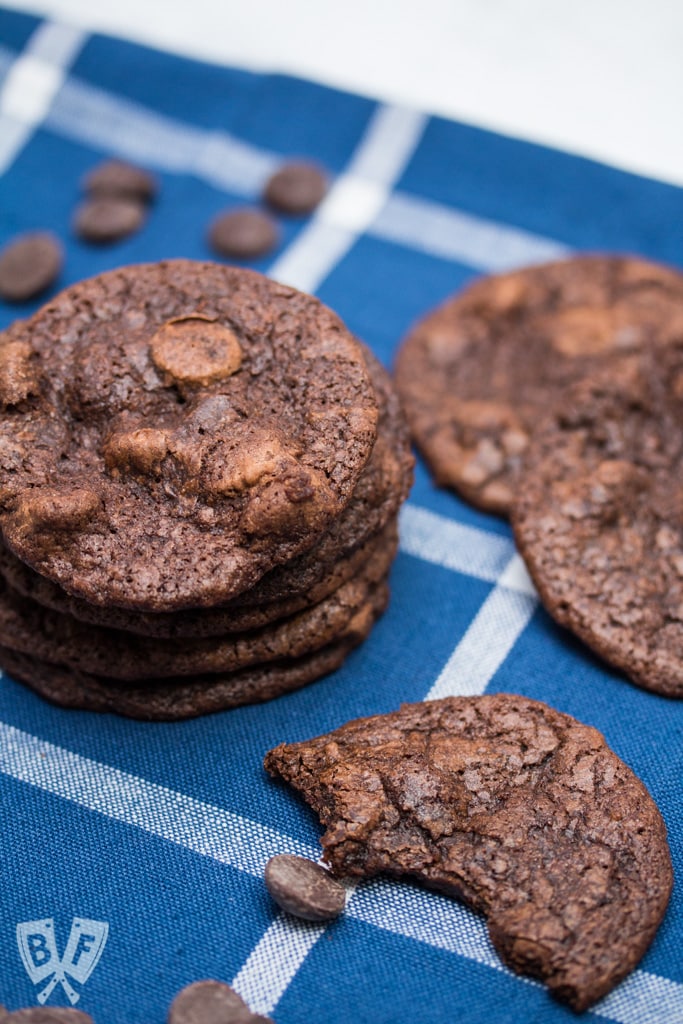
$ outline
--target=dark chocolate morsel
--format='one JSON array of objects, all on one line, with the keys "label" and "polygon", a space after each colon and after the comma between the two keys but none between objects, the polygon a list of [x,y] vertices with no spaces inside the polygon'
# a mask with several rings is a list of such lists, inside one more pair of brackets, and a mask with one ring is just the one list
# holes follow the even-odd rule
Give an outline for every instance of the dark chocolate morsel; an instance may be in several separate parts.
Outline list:
[{"label": "dark chocolate morsel", "polygon": [[327,188],[327,176],[319,166],[310,162],[297,161],[284,164],[273,174],[266,184],[264,192],[264,201],[273,208],[283,213],[297,215],[310,213],[316,208],[326,194]]},{"label": "dark chocolate morsel", "polygon": [[145,202],[151,201],[157,193],[158,185],[156,178],[144,169],[124,161],[114,159],[103,162],[90,171],[85,177],[83,183],[84,190],[88,195],[100,197],[127,197],[139,199]]},{"label": "dark chocolate morsel", "polygon": [[0,253],[0,297],[10,302],[24,302],[38,295],[49,287],[58,277],[63,265],[63,247],[57,238],[49,232],[32,232],[18,236],[10,241]]},{"label": "dark chocolate morsel", "polygon": [[230,986],[223,982],[212,980],[201,980],[188,985],[177,994],[170,1005],[167,1018],[167,1024],[248,1024],[253,1015],[244,1001]]},{"label": "dark chocolate morsel", "polygon": [[265,869],[265,884],[274,901],[284,910],[293,915],[308,921],[320,922],[335,919],[345,908],[346,893],[344,887],[324,868],[314,862],[302,857],[288,854],[281,854],[270,858]]},{"label": "dark chocolate morsel", "polygon": [[138,231],[142,226],[146,218],[145,206],[139,199],[106,195],[87,199],[78,207],[74,216],[73,227],[79,238],[94,244],[108,244],[122,239]]},{"label": "dark chocolate morsel", "polygon": [[277,225],[271,216],[257,209],[245,209],[231,210],[220,215],[212,222],[209,231],[209,244],[216,253],[222,256],[240,259],[253,259],[267,254],[277,245],[279,233]]}]

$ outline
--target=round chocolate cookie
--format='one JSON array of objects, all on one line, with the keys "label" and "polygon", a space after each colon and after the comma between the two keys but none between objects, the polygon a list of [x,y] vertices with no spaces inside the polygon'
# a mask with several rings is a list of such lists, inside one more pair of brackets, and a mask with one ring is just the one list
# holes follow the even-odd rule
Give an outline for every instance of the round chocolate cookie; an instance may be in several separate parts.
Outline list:
[{"label": "round chocolate cookie", "polygon": [[41,660],[90,673],[128,681],[235,671],[248,666],[286,658],[297,658],[333,642],[343,634],[348,624],[367,602],[371,592],[386,575],[386,558],[380,550],[358,575],[314,607],[258,630],[204,639],[152,639],[101,627],[86,625],[71,617],[45,608],[11,590],[4,581],[0,585],[0,645],[31,655]]},{"label": "round chocolate cookie", "polygon": [[403,706],[398,712],[356,720],[313,740],[279,746],[266,756],[266,770],[290,782],[319,815],[326,831],[321,840],[325,859],[336,874],[366,878],[384,874],[418,880],[464,902],[486,916],[491,940],[504,962],[515,971],[541,979],[556,997],[581,1012],[609,991],[637,964],[652,940],[666,909],[672,886],[672,869],[664,822],[644,785],[606,744],[600,732],[541,703],[514,695],[448,698]]},{"label": "round chocolate cookie", "polygon": [[383,612],[388,599],[388,588],[379,586],[371,599],[347,625],[342,636],[331,645],[300,658],[273,662],[233,673],[196,676],[189,680],[184,677],[128,683],[54,665],[4,647],[0,647],[0,666],[14,678],[24,683],[43,697],[60,706],[102,712],[110,712],[146,721],[167,721],[187,719],[244,705],[269,700],[315,681],[337,669],[353,649],[365,640],[375,621]]},{"label": "round chocolate cookie", "polygon": [[683,334],[680,347],[624,361],[618,370],[578,384],[538,428],[528,452],[512,514],[516,541],[548,612],[640,686],[671,697],[683,696]]},{"label": "round chocolate cookie", "polygon": [[412,480],[413,462],[406,425],[388,374],[369,351],[364,349],[379,408],[378,435],[371,455],[360,477],[348,506],[313,548],[282,566],[276,567],[263,576],[254,587],[219,608],[149,613],[97,606],[66,593],[60,586],[30,569],[4,546],[0,544],[0,572],[15,590],[47,607],[70,614],[82,621],[150,636],[167,637],[215,636],[236,631],[257,628],[316,603],[354,575],[376,547],[387,545],[394,554],[396,543],[395,513],[407,496]]},{"label": "round chocolate cookie", "polygon": [[683,275],[671,269],[630,257],[585,256],[479,280],[419,322],[403,343],[396,364],[396,383],[415,439],[439,484],[452,487],[474,504],[487,511],[508,515],[516,486],[516,474],[538,418],[551,408],[573,382],[612,364],[627,353],[666,343],[683,329]]},{"label": "round chocolate cookie", "polygon": [[203,607],[223,603],[250,588],[268,571],[312,547],[348,505],[375,442],[378,407],[363,350],[332,312],[313,298],[246,270],[180,260],[113,271],[69,288],[29,320],[12,326],[0,339],[0,523],[6,543],[18,557],[71,593],[94,604],[154,612]]}]

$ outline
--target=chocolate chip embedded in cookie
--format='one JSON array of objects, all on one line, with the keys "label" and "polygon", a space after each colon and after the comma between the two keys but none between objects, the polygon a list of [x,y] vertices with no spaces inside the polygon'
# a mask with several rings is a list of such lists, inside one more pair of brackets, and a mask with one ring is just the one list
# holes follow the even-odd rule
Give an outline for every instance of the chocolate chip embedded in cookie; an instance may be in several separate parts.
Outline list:
[{"label": "chocolate chip embedded in cookie", "polygon": [[153,336],[148,343],[152,361],[168,386],[198,388],[226,379],[239,370],[242,362],[242,350],[238,338],[230,328],[212,319],[196,315],[168,320]]},{"label": "chocolate chip embedded in cookie", "polygon": [[3,344],[0,337],[0,405],[6,407],[18,404],[28,398],[30,394],[37,394],[38,380],[37,368],[30,345],[26,342],[18,341],[8,341]]},{"label": "chocolate chip embedded in cookie", "polygon": [[439,484],[453,487],[472,503],[488,511],[508,515],[516,486],[516,476],[536,423],[573,382],[616,363],[628,353],[666,344],[683,330],[683,274],[633,257],[584,256],[479,280],[417,324],[402,345],[396,364],[396,382],[413,434]]},{"label": "chocolate chip embedded in cookie", "polygon": [[445,699],[404,706],[397,712],[353,721],[322,737],[275,748],[265,757],[266,770],[289,781],[318,813],[327,830],[322,839],[325,859],[336,874],[368,878],[380,873],[416,879],[462,900],[487,917],[490,936],[503,961],[518,972],[540,978],[556,996],[580,1012],[609,991],[635,966],[648,947],[665,912],[672,885],[672,870],[664,823],[645,787],[608,747],[600,733],[543,704],[522,697],[503,695]]},{"label": "chocolate chip embedded in cookie", "polygon": [[[13,325],[3,337],[36,372],[35,381],[15,386],[29,397],[0,411],[0,521],[6,543],[23,561],[71,593],[95,605],[155,612],[204,607],[227,601],[252,587],[264,574],[312,547],[345,509],[376,442],[378,412],[375,391],[364,352],[335,315],[316,300],[247,270],[181,260],[112,271],[69,288],[30,320]],[[24,370],[4,374],[8,397]]]},{"label": "chocolate chip embedded in cookie", "polygon": [[683,531],[682,522],[683,417],[678,389],[683,378],[683,352],[674,345],[659,353],[638,355],[613,373],[605,373],[576,386],[539,426],[526,459],[512,515],[516,541],[549,613],[641,687],[672,697],[683,697]]}]

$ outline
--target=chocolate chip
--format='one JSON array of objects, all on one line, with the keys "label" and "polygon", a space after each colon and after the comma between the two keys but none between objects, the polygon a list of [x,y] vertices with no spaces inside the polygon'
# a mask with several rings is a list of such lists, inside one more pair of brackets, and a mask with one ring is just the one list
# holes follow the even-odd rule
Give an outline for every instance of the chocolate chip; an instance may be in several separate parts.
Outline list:
[{"label": "chocolate chip", "polygon": [[82,487],[74,487],[70,490],[60,491],[55,487],[48,485],[42,488],[29,488],[22,496],[17,513],[22,519],[24,528],[29,531],[66,532],[86,527],[96,516],[102,506],[101,498],[95,491]]},{"label": "chocolate chip", "polygon": [[210,226],[208,238],[210,246],[220,255],[242,259],[256,258],[269,252],[277,245],[279,234],[275,221],[267,214],[255,209],[244,208],[221,214]]},{"label": "chocolate chip", "polygon": [[253,1014],[238,994],[226,983],[213,980],[201,980],[193,983],[184,988],[176,995],[169,1008],[167,1024],[250,1024],[253,1020]]},{"label": "chocolate chip", "polygon": [[100,164],[87,174],[83,182],[84,191],[90,196],[103,197],[131,197],[147,202],[152,200],[156,195],[158,188],[156,179],[146,171],[125,161],[115,160],[107,160]]},{"label": "chocolate chip", "polygon": [[61,270],[63,262],[63,248],[57,238],[48,232],[32,232],[16,237],[0,252],[0,296],[10,302],[21,302],[26,301],[41,293],[54,282]]},{"label": "chocolate chip", "polygon": [[83,240],[97,244],[105,244],[120,240],[138,231],[144,222],[146,214],[144,205],[137,199],[119,197],[96,197],[83,202],[76,210],[73,225],[75,233]]},{"label": "chocolate chip", "polygon": [[310,921],[327,921],[335,918],[344,910],[346,895],[344,887],[323,868],[314,862],[295,855],[284,854],[275,856],[268,861],[265,871],[265,884],[271,896],[282,909],[300,918]]},{"label": "chocolate chip", "polygon": [[8,341],[0,346],[0,405],[5,407],[17,404],[25,399],[31,392],[35,392],[38,386],[35,364],[31,359],[31,349],[28,342],[14,341]]},{"label": "chocolate chip", "polygon": [[5,1017],[0,1017],[4,1024],[93,1024],[93,1020],[88,1014],[72,1008],[64,1007],[48,1007],[34,1006],[17,1010],[10,1013]]},{"label": "chocolate chip", "polygon": [[327,177],[320,167],[310,162],[291,162],[283,165],[271,177],[266,184],[263,197],[270,206],[279,211],[292,214],[308,214],[317,207],[327,191]]},{"label": "chocolate chip", "polygon": [[150,353],[155,366],[170,383],[203,386],[229,378],[241,367],[242,351],[239,340],[231,329],[224,325],[207,319],[200,314],[168,321],[155,333],[150,342]]},{"label": "chocolate chip", "polygon": [[114,432],[106,441],[103,450],[105,464],[108,470],[114,474],[128,473],[146,476],[157,472],[168,451],[168,435],[166,431],[156,428],[143,427],[134,430]]}]

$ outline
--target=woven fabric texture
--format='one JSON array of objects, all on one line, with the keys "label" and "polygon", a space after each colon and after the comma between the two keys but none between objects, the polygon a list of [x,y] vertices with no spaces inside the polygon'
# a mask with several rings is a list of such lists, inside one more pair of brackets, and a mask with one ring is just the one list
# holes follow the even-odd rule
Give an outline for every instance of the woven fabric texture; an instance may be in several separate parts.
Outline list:
[{"label": "woven fabric texture", "polygon": [[[413,491],[401,517],[401,549],[392,573],[390,607],[365,644],[333,676],[279,700],[183,723],[148,724],[52,707],[9,678],[0,679],[0,1002],[12,1008],[34,1004],[50,980],[32,980],[20,955],[21,940],[39,950],[48,923],[54,932],[53,965],[79,928],[90,950],[99,941],[101,957],[85,980],[66,978],[81,1007],[100,1024],[162,1024],[174,993],[191,981],[212,976],[232,983],[254,1009],[281,1024],[398,1024],[408,1020],[426,1024],[556,1024],[576,1018],[535,984],[504,969],[487,938],[485,922],[456,902],[408,885],[379,880],[354,888],[344,917],[328,927],[298,923],[275,909],[262,884],[263,864],[276,851],[320,856],[318,822],[290,791],[266,778],[261,759],[270,746],[322,733],[358,716],[437,696],[507,691],[538,698],[595,726],[647,785],[666,818],[677,877],[683,876],[681,805],[683,705],[634,688],[553,623],[540,607],[505,524],[436,489],[420,462]],[[205,228],[218,211],[257,200],[266,178],[286,156],[313,157],[330,170],[332,191],[312,218],[282,220],[282,241],[275,255],[253,266],[321,297],[390,366],[397,344],[415,318],[477,275],[537,262],[575,251],[630,251],[683,266],[683,191],[566,154],[296,79],[215,67],[0,10],[0,245],[23,229],[52,229],[67,245],[63,285],[119,265],[171,257],[209,258]],[[96,249],[77,242],[69,229],[83,174],[108,155],[138,161],[159,174],[161,191],[143,231],[114,246]],[[585,1018],[631,1024],[683,1022],[683,899],[677,887],[665,920],[641,966]],[[46,1005],[70,1005],[67,990],[56,974]],[[34,308],[0,305],[0,329]]]}]

